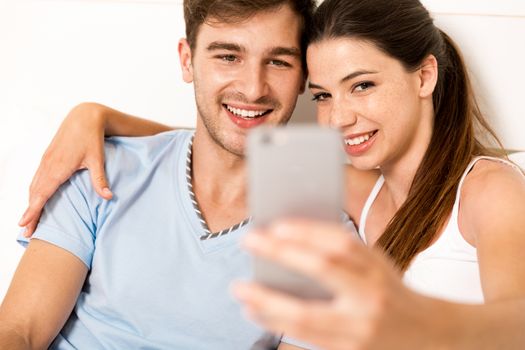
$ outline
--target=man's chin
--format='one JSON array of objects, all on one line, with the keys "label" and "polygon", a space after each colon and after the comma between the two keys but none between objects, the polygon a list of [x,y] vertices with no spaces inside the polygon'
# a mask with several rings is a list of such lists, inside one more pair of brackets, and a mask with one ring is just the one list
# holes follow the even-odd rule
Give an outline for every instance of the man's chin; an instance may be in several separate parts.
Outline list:
[{"label": "man's chin", "polygon": [[246,151],[245,146],[246,142],[246,137],[244,137],[244,139],[240,143],[228,146],[227,149],[229,152],[241,158],[244,158],[245,156]]},{"label": "man's chin", "polygon": [[244,158],[245,154],[245,147],[247,136],[249,132],[248,130],[240,130],[240,132],[236,132],[224,135],[218,138],[213,138],[216,143],[223,149],[232,154],[238,157]]}]

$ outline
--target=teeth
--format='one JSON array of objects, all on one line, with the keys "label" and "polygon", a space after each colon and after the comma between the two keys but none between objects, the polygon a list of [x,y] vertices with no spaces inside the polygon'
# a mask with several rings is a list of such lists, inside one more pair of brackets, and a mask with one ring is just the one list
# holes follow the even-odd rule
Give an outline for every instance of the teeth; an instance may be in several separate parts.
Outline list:
[{"label": "teeth", "polygon": [[352,145],[352,146],[361,144],[366,141],[368,140],[373,136],[374,132],[367,133],[369,134],[364,135],[349,139],[345,139],[345,144],[348,145]]},{"label": "teeth", "polygon": [[226,108],[232,113],[243,118],[255,118],[260,116],[267,112],[267,110],[262,110],[258,111],[252,110],[246,110],[242,109],[234,108],[226,104]]}]

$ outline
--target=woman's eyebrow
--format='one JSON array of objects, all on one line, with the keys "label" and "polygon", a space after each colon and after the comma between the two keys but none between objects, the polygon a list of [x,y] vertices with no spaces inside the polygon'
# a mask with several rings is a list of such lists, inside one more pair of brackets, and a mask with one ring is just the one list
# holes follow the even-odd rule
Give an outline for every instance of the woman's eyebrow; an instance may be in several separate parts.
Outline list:
[{"label": "woman's eyebrow", "polygon": [[308,83],[308,87],[309,89],[313,89],[326,90],[323,87],[317,84],[310,82]]},{"label": "woman's eyebrow", "polygon": [[375,74],[379,73],[377,71],[359,70],[349,74],[340,80],[340,83],[344,83],[345,82],[353,79],[361,75],[370,74]]},{"label": "woman's eyebrow", "polygon": [[[376,71],[362,70],[358,70],[347,75],[340,80],[340,84],[344,83],[357,77],[361,75],[370,74],[375,74],[379,73]],[[322,86],[315,83],[309,82],[308,85],[309,88],[313,88],[323,90],[325,89]]]}]

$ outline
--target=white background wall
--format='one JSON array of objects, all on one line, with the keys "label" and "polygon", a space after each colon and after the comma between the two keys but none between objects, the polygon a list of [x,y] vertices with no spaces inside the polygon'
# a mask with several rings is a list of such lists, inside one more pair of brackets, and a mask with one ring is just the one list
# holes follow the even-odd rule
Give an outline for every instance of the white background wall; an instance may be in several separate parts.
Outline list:
[{"label": "white background wall", "polygon": [[[2,299],[22,251],[13,240],[18,231],[16,224],[26,205],[27,189],[40,157],[62,119],[70,108],[81,101],[98,101],[130,113],[151,118],[171,125],[193,126],[195,113],[192,88],[181,81],[176,50],[178,39],[184,35],[181,1],[69,0],[0,0],[0,300]],[[518,0],[425,0],[424,4],[435,11],[436,22],[456,39],[463,49],[472,71],[486,110],[507,147],[525,150],[525,121],[524,92],[525,68],[525,2]],[[301,100],[295,116],[295,120],[313,120],[314,112],[307,93]]]}]

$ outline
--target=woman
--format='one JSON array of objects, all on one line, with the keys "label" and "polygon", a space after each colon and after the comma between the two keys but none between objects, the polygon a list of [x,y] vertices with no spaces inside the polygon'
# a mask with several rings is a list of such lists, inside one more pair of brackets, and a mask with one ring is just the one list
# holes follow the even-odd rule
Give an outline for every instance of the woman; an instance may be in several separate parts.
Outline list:
[{"label": "woman", "polygon": [[[494,156],[474,133],[479,130],[492,141],[491,146],[500,144],[480,114],[472,93],[463,61],[450,38],[434,26],[428,13],[417,0],[326,0],[317,10],[315,30],[307,54],[311,90],[317,103],[319,123],[340,129],[345,137],[345,148],[352,163],[348,170],[347,212],[358,226],[361,237],[372,250],[350,236],[343,227],[309,222],[281,222],[262,233],[254,233],[245,240],[250,251],[307,274],[325,284],[334,294],[332,301],[304,301],[252,284],[240,284],[235,289],[236,296],[245,303],[250,316],[267,328],[327,349],[406,349],[447,348],[466,349],[523,348],[525,344],[525,266],[520,259],[525,243],[525,181],[521,172],[511,164]],[[37,214],[39,205],[34,204],[21,224],[26,225]],[[99,179],[98,189],[106,187],[101,166],[93,177]],[[102,156],[100,151],[87,161],[97,165]]]},{"label": "woman", "polygon": [[495,157],[475,131],[480,131],[497,145],[497,139],[481,115],[472,92],[463,60],[451,39],[434,25],[427,11],[417,0],[325,0],[316,11],[316,23],[307,54],[311,91],[316,102],[319,122],[341,130],[345,139],[345,149],[352,163],[348,171],[348,214],[358,225],[361,239],[374,249],[366,249],[341,227],[309,222],[285,222],[246,238],[246,246],[251,252],[304,273],[326,285],[335,295],[330,302],[300,300],[253,284],[239,284],[234,292],[245,303],[249,315],[268,329],[329,349],[415,349],[434,348],[468,349],[525,348],[525,265],[520,261],[525,242],[525,180],[520,170],[509,162]]}]

